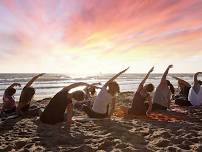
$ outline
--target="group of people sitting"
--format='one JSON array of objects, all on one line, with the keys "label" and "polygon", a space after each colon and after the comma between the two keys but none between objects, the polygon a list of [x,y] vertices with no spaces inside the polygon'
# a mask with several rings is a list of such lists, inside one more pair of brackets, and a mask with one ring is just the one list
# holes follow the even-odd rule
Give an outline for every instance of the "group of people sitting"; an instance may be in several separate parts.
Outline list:
[{"label": "group of people sitting", "polygon": [[[116,97],[120,90],[118,83],[114,80],[120,75],[128,70],[128,68],[117,74],[105,83],[102,87],[97,87],[101,83],[88,84],[83,82],[75,83],[65,87],[61,90],[53,97],[40,115],[40,119],[43,123],[50,124],[54,124],[65,121],[65,111],[67,111],[67,116],[66,120],[69,129],[72,123],[73,110],[74,106],[74,102],[81,103],[81,108],[79,109],[83,111],[91,118],[103,118],[110,117],[114,113],[116,102]],[[164,73],[162,77],[159,85],[155,88],[152,83],[144,84],[154,69],[154,67],[151,68],[142,81],[139,85],[137,89],[134,93],[134,95],[131,107],[128,110],[128,115],[149,115],[151,111],[162,110],[166,110],[170,108],[171,100],[175,99],[175,103],[181,106],[197,106],[202,105],[202,81],[198,80],[198,75],[202,73],[202,72],[197,72],[194,76],[194,82],[192,87],[188,82],[180,78],[174,77],[178,81],[179,91],[178,95],[175,95],[175,90],[173,86],[167,78],[169,71],[173,66],[169,65]],[[6,89],[3,98],[3,104],[2,111],[6,113],[16,112],[21,115],[28,111],[30,106],[30,103],[35,93],[35,89],[31,86],[33,82],[44,74],[39,74],[31,79],[25,86],[22,91],[20,97],[19,102],[17,107],[13,96],[16,91],[15,86],[21,86],[20,84],[16,83],[13,84]],[[92,102],[88,100],[93,97],[96,91],[96,88],[101,90]],[[72,92],[70,91],[75,88],[80,86],[85,86],[85,90],[79,90]],[[154,95],[151,94],[155,89]]]},{"label": "group of people sitting", "polygon": [[16,87],[21,87],[21,84],[17,83],[14,83],[7,88],[4,93],[3,98],[3,105],[1,111],[1,113],[9,114],[18,112],[18,115],[22,115],[28,111],[29,110],[31,101],[35,93],[35,89],[32,86],[33,82],[43,75],[45,74],[39,74],[31,79],[24,87],[21,92],[20,98],[17,107],[15,100],[14,95],[16,92],[15,86]]}]

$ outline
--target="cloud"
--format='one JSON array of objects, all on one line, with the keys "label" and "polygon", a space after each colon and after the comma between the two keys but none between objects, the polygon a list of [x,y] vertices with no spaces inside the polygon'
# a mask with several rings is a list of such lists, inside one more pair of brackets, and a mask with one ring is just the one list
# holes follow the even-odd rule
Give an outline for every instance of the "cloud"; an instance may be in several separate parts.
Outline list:
[{"label": "cloud", "polygon": [[81,61],[87,63],[88,58],[98,58],[107,63],[108,61],[116,63],[126,62],[131,63],[134,59],[138,60],[147,59],[154,59],[159,61],[163,58],[169,56],[169,60],[176,60],[182,58],[188,58],[194,56],[190,49],[196,54],[202,54],[201,40],[202,32],[202,1],[198,0],[186,1],[186,3],[182,0],[159,0],[155,1],[145,0],[140,1],[138,0],[77,0],[56,0],[44,1],[38,0],[34,1],[30,0],[0,0],[0,17],[1,21],[0,28],[0,51],[4,56],[4,64],[8,58],[7,54],[20,59],[32,56],[36,59],[28,61],[31,65],[35,60],[45,69],[45,64],[53,65],[60,61],[66,64],[65,60],[68,58],[73,66],[81,63]]}]

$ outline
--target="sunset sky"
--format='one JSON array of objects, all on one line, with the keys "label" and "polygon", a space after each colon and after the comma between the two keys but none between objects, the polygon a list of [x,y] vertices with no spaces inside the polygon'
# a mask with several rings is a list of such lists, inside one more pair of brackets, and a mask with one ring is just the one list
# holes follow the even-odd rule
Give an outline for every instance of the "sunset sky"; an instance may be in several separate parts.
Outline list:
[{"label": "sunset sky", "polygon": [[155,65],[155,72],[163,72],[168,64],[173,64],[174,68],[170,71],[176,73],[182,72],[187,73],[191,72],[202,71],[202,0],[0,0],[0,72],[51,72],[87,75],[101,73],[110,73],[117,72],[130,65],[129,72],[142,73],[147,72],[152,65]]}]

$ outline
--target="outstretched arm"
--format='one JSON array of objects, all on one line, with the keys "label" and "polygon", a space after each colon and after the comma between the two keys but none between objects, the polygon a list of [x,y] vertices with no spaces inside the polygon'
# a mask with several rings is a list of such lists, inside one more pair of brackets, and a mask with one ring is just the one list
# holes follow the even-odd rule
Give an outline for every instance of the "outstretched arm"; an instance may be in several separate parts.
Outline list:
[{"label": "outstretched arm", "polygon": [[85,88],[86,90],[90,88],[90,87],[94,87],[96,89],[100,89],[102,88],[95,85],[101,85],[100,81],[99,83],[94,83],[90,84]]},{"label": "outstretched arm", "polygon": [[170,68],[173,68],[173,65],[169,65],[163,75],[161,79],[161,82],[165,82],[166,80],[166,78],[168,74]]},{"label": "outstretched arm", "polygon": [[144,84],[148,78],[150,74],[154,69],[154,67],[152,67],[147,74],[140,84],[137,90],[137,92],[141,91],[142,87],[143,89]]},{"label": "outstretched arm", "polygon": [[83,82],[77,82],[79,83],[75,83],[70,85],[63,88],[63,89],[61,90],[68,91],[79,86],[92,86],[88,84]]},{"label": "outstretched arm", "polygon": [[101,83],[99,82],[98,83],[94,83],[90,84],[96,86],[97,85],[101,85]]},{"label": "outstretched arm", "polygon": [[14,83],[7,88],[12,88],[16,86],[22,87],[21,86],[21,84],[19,83]]},{"label": "outstretched arm", "polygon": [[26,85],[25,87],[30,87],[34,81],[46,73],[42,73],[38,75],[33,77]]},{"label": "outstretched arm", "polygon": [[177,80],[178,80],[178,84],[180,82],[181,83],[188,87],[191,87],[191,85],[186,81],[182,79],[175,76],[172,77]]},{"label": "outstretched arm", "polygon": [[129,67],[124,70],[120,72],[114,76],[104,84],[104,87],[107,87],[108,84],[114,80],[123,73],[129,69]]}]

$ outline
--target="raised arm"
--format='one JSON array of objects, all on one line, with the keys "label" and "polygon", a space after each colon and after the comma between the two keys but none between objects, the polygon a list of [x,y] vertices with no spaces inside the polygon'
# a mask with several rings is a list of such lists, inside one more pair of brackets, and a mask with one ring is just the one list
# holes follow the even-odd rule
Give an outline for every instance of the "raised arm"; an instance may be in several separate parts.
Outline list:
[{"label": "raised arm", "polygon": [[38,74],[38,75],[33,77],[26,85],[25,87],[30,87],[34,81],[46,73],[40,73],[42,74]]},{"label": "raised arm", "polygon": [[21,86],[21,84],[19,83],[14,83],[7,88],[12,88],[16,86],[22,87]]},{"label": "raised arm", "polygon": [[89,87],[94,87],[96,89],[101,89],[103,87],[99,87],[95,85],[101,85],[100,81],[99,83],[93,83],[87,86],[86,89],[91,88]]},{"label": "raised arm", "polygon": [[70,85],[63,88],[62,90],[68,91],[79,86],[92,86],[88,84],[83,82],[77,82],[79,83],[75,83]]},{"label": "raised arm", "polygon": [[178,84],[180,82],[181,83],[188,87],[191,87],[191,85],[186,81],[182,79],[175,76],[172,77],[177,80],[178,80]]},{"label": "raised arm", "polygon": [[142,87],[143,89],[144,84],[148,78],[150,74],[154,69],[154,67],[152,67],[147,74],[140,84],[137,90],[137,92],[141,91]]},{"label": "raised arm", "polygon": [[168,74],[170,68],[173,68],[173,65],[169,65],[163,75],[161,79],[161,82],[166,82],[166,78]]},{"label": "raised arm", "polygon": [[95,83],[90,84],[96,86],[97,85],[101,85],[101,83],[99,82]]},{"label": "raised arm", "polygon": [[107,87],[108,84],[114,80],[123,73],[129,69],[129,67],[124,70],[120,72],[114,76],[104,84],[104,87]]}]

